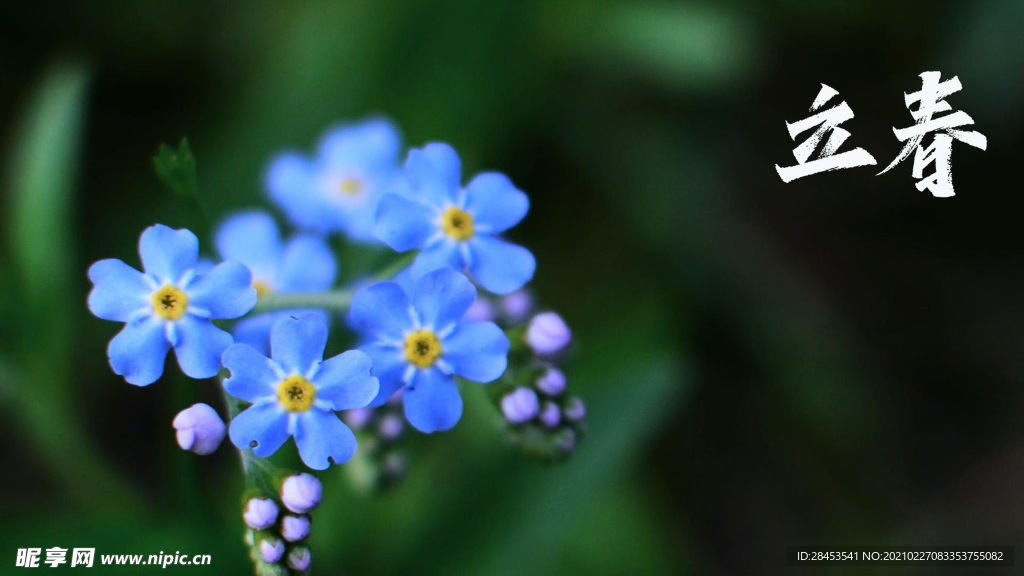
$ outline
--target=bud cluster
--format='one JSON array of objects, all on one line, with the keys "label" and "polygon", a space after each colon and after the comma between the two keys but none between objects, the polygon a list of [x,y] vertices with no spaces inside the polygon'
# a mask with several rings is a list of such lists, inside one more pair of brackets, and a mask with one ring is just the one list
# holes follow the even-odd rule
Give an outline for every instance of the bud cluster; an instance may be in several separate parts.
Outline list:
[{"label": "bud cluster", "polygon": [[406,435],[406,421],[403,413],[402,392],[400,390],[383,405],[375,408],[361,408],[344,412],[343,419],[356,433],[360,447],[359,451],[346,469],[352,476],[358,486],[371,493],[382,491],[398,484],[405,476],[408,465],[408,454],[403,441]]},{"label": "bud cluster", "polygon": [[250,549],[250,555],[257,568],[257,573],[278,573],[305,574],[311,565],[311,554],[305,542],[310,533],[311,521],[309,514],[318,506],[322,498],[322,484],[316,477],[306,473],[287,475],[280,484],[275,494],[251,493],[244,505],[243,519],[247,527],[245,540]]},{"label": "bud cluster", "polygon": [[565,355],[572,341],[572,333],[562,318],[555,312],[534,313],[533,297],[527,291],[519,291],[494,301],[478,301],[474,308],[490,311],[490,316],[484,318],[499,322],[518,346],[509,356],[509,365],[504,378],[491,387],[492,399],[500,409],[511,441],[528,453],[544,460],[560,460],[570,456],[585,433],[584,419],[586,410],[583,400],[567,393],[567,378],[557,364]]}]

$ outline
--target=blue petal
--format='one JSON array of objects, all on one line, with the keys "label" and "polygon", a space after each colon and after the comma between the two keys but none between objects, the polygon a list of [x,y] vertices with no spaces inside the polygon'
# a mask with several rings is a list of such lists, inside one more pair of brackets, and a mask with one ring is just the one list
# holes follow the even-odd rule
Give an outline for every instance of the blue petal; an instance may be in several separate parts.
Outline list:
[{"label": "blue petal", "polygon": [[293,200],[307,195],[316,169],[308,160],[298,153],[287,152],[279,155],[272,159],[268,167],[265,178],[265,183],[272,198],[288,211],[288,206],[292,205]]},{"label": "blue petal", "polygon": [[413,278],[419,278],[429,273],[444,267],[450,267],[460,271],[464,270],[466,265],[463,258],[459,244],[446,240],[441,240],[420,252],[411,267]]},{"label": "blue petal", "polygon": [[323,237],[302,235],[290,240],[287,244],[277,279],[277,289],[283,292],[314,292],[326,290],[333,284],[336,274],[336,263],[333,255]]},{"label": "blue petal", "polygon": [[183,277],[185,273],[195,268],[198,258],[199,243],[197,236],[187,229],[174,230],[159,223],[146,229],[140,236],[139,251],[145,271],[159,280],[162,284],[175,283]]},{"label": "blue petal", "polygon": [[313,314],[307,314],[297,318],[291,317],[283,318],[274,325],[271,334],[271,346],[272,358],[288,372],[293,372],[303,376],[308,375],[315,364],[321,362],[328,335],[328,329],[321,317]]},{"label": "blue petal", "polygon": [[517,189],[504,174],[490,172],[480,174],[473,179],[466,188],[467,202],[465,208],[473,217],[475,229],[481,232],[496,234],[504,231],[520,222],[529,210],[529,200],[525,193]]},{"label": "blue petal", "polygon": [[178,336],[178,340],[174,347],[178,362],[183,372],[191,378],[200,379],[209,378],[216,376],[221,366],[221,357],[226,349],[233,344],[233,339],[230,334],[216,327],[208,320],[197,317],[187,313],[183,318],[175,323]]},{"label": "blue petal", "polygon": [[500,377],[507,367],[507,356],[510,344],[504,332],[493,322],[473,322],[462,324],[442,342],[443,358],[452,368],[455,374],[470,380],[483,383],[490,382]]},{"label": "blue petal", "polygon": [[368,194],[367,198],[360,202],[344,208],[342,215],[344,222],[344,232],[349,238],[364,243],[376,244],[381,242],[375,233],[376,216],[380,199],[388,194],[390,189],[389,178],[382,177],[367,185],[373,188]]},{"label": "blue petal", "polygon": [[402,350],[394,346],[383,345],[378,343],[359,348],[368,355],[372,362],[372,373],[379,381],[379,392],[369,405],[373,407],[383,405],[393,396],[395,392],[405,385],[403,378],[408,366]]},{"label": "blue petal", "polygon": [[397,165],[401,144],[401,136],[393,124],[384,118],[372,118],[358,124],[337,128],[329,132],[322,140],[319,149],[321,160],[328,164],[337,165],[356,163],[365,169],[394,169]]},{"label": "blue petal", "polygon": [[431,185],[441,186],[453,201],[460,187],[461,173],[461,163],[455,150],[447,144],[441,143],[430,143],[422,148],[411,150],[405,164],[405,174],[411,186],[416,189]]},{"label": "blue petal", "polygon": [[248,268],[238,261],[228,261],[217,266],[208,273],[197,278],[187,291],[190,305],[205,310],[213,319],[227,319],[239,317],[251,311],[257,301],[257,292],[252,286],[252,276]]},{"label": "blue petal", "polygon": [[353,297],[350,313],[353,324],[362,332],[371,334],[380,340],[397,341],[402,339],[405,331],[412,326],[411,310],[409,298],[398,284],[391,282],[379,282],[359,290]]},{"label": "blue petal", "polygon": [[498,294],[508,294],[520,288],[532,279],[536,264],[532,253],[522,247],[491,236],[479,235],[470,240],[472,259],[469,270],[478,283],[489,291]]},{"label": "blue petal", "polygon": [[262,354],[269,356],[270,352],[270,335],[273,325],[279,320],[287,316],[296,314],[284,312],[259,314],[244,318],[237,322],[232,331],[236,343],[249,345]]},{"label": "blue petal", "polygon": [[407,267],[392,278],[391,281],[399,285],[408,296],[411,299],[415,291],[416,281],[412,274],[411,267]]},{"label": "blue petal", "polygon": [[435,368],[417,370],[412,383],[403,393],[403,400],[407,419],[417,429],[426,433],[448,430],[455,425],[461,416],[463,404],[453,377],[445,375]]},{"label": "blue petal", "polygon": [[298,424],[295,436],[297,446],[303,462],[309,467],[316,470],[323,470],[329,468],[331,463],[340,464],[349,460],[355,452],[357,445],[355,435],[333,412],[313,409],[298,416]]},{"label": "blue petal", "polygon": [[286,153],[276,157],[270,164],[266,177],[266,183],[270,196],[281,208],[292,222],[300,227],[320,231],[330,231],[337,227],[336,209],[329,204],[318,191],[318,168],[300,155],[295,153]]},{"label": "blue petal", "polygon": [[253,315],[245,318],[237,322],[232,332],[236,343],[248,344],[264,355],[270,356],[270,337],[272,328],[279,320],[289,317],[298,317],[311,314],[316,315],[327,325],[329,321],[328,315],[324,310],[304,309],[298,309]]},{"label": "blue petal", "polygon": [[236,260],[248,267],[258,279],[276,284],[277,271],[283,249],[277,225],[270,215],[261,211],[254,211],[234,215],[222,222],[215,235],[215,243],[218,251],[223,260]]},{"label": "blue petal", "polygon": [[[230,424],[229,435],[235,446],[242,450],[252,448],[253,454],[259,457],[270,457],[289,438],[288,425],[289,414],[276,402],[268,402],[253,405],[233,418]],[[253,442],[257,443],[256,447],[251,447]]]},{"label": "blue petal", "polygon": [[196,275],[203,275],[208,273],[218,264],[212,259],[204,257],[200,257],[197,262],[196,266],[194,270]]},{"label": "blue petal", "polygon": [[425,275],[417,282],[413,299],[413,304],[418,313],[423,324],[441,330],[462,319],[466,312],[476,299],[477,292],[468,278],[448,266]]},{"label": "blue petal", "polygon": [[371,358],[359,350],[351,350],[323,362],[312,382],[316,387],[316,398],[331,403],[333,410],[345,410],[367,406],[379,393],[379,380],[371,375]]},{"label": "blue petal", "polygon": [[144,275],[120,260],[108,259],[96,262],[89,268],[88,275],[94,286],[88,297],[88,307],[93,314],[104,320],[127,322],[141,310],[146,310],[152,306],[150,299],[153,288],[147,283]]},{"label": "blue petal", "polygon": [[222,362],[224,366],[230,373],[230,377],[224,380],[223,384],[227,392],[233,396],[249,402],[256,402],[267,397],[274,398],[279,378],[276,372],[272,361],[252,347],[245,344],[234,344],[226,349],[222,356]]},{"label": "blue petal", "polygon": [[153,383],[162,375],[165,360],[170,344],[167,339],[163,322],[153,317],[149,317],[128,324],[110,341],[107,352],[111,367],[116,374],[124,376],[126,381],[132,384],[143,386]]},{"label": "blue petal", "polygon": [[380,201],[377,210],[374,232],[379,239],[393,249],[400,252],[424,247],[428,240],[439,232],[436,210],[432,207],[419,201],[413,200],[394,194],[389,194]]}]

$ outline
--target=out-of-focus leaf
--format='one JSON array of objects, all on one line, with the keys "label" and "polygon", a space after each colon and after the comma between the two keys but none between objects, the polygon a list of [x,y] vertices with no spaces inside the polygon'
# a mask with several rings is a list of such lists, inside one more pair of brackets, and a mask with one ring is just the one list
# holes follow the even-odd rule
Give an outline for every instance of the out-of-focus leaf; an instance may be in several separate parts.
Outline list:
[{"label": "out-of-focus leaf", "polygon": [[574,526],[564,532],[564,541],[571,541],[574,545],[562,547],[554,556],[552,566],[544,572],[551,575],[576,574],[670,574],[677,575],[690,573],[685,556],[687,551],[681,534],[666,528],[665,517],[670,515],[659,495],[649,484],[637,480],[634,475],[589,499],[588,504],[576,513]]},{"label": "out-of-focus leaf", "polygon": [[724,85],[735,82],[754,69],[757,55],[755,33],[752,25],[737,12],[719,4],[622,2],[618,3],[585,3],[595,14],[588,16],[591,26],[585,28],[571,27],[564,30],[579,36],[563,38],[561,42],[569,53],[577,52],[591,59],[594,64],[606,70],[646,75],[674,88],[691,91],[718,90]]},{"label": "out-of-focus leaf", "polygon": [[[11,205],[7,222],[13,260],[27,297],[38,311],[52,317],[63,310],[47,309],[55,295],[68,296],[70,284],[69,279],[78,272],[71,267],[72,230],[70,226],[73,187],[77,174],[83,108],[88,76],[79,65],[59,64],[50,70],[43,80],[23,121],[22,131],[14,146],[8,185]],[[59,303],[64,310],[70,304],[64,299]]]},{"label": "out-of-focus leaf", "polygon": [[944,57],[943,78],[959,75],[965,89],[950,102],[958,103],[977,120],[988,123],[992,130],[1016,130],[1010,118],[1021,118],[1020,94],[1024,91],[1024,76],[1020,72],[1024,67],[1024,42],[1019,41],[1021,24],[1024,19],[1024,4],[1018,0],[984,0],[957,5],[957,17],[950,19],[947,32],[946,53]]},{"label": "out-of-focus leaf", "polygon": [[[833,447],[865,445],[883,436],[885,418],[867,418],[886,411],[858,381],[864,377],[848,354],[849,342],[843,341],[831,314],[810,286],[801,286],[798,292],[780,280],[783,260],[767,265],[761,252],[751,253],[736,239],[743,239],[750,245],[767,245],[768,239],[757,238],[755,229],[736,219],[727,209],[726,167],[683,130],[650,122],[629,126],[610,122],[604,126],[586,126],[587,137],[568,140],[578,155],[602,160],[590,163],[598,180],[614,183],[606,189],[608,201],[618,207],[623,219],[652,250],[667,252],[678,266],[672,273],[688,295],[698,301],[702,310],[717,310],[729,319],[741,338],[748,342],[760,369],[771,376],[766,385],[777,388],[809,427],[827,438]],[[619,149],[628,151],[629,163],[615,163],[612,150],[590,143],[616,141]],[[633,192],[628,196],[614,193],[626,187]]]},{"label": "out-of-focus leaf", "polygon": [[165,143],[160,146],[157,155],[153,157],[154,166],[159,177],[176,195],[183,197],[197,197],[197,183],[196,162],[186,137],[176,148]]},{"label": "out-of-focus leaf", "polygon": [[[505,491],[502,514],[491,516],[492,522],[500,522],[501,529],[480,533],[480,544],[466,549],[480,551],[468,560],[466,573],[487,574],[526,574],[545,569],[565,546],[560,536],[576,524],[586,505],[607,492],[607,488],[634,471],[647,444],[670,411],[678,407],[677,400],[685,390],[679,387],[680,367],[670,357],[654,355],[637,359],[637,364],[607,375],[588,395],[590,436],[579,452],[564,466],[553,468],[522,467],[495,490]],[[638,573],[649,573],[663,559],[647,558],[645,565],[637,565]],[[607,525],[609,530],[615,530],[618,518],[612,518]],[[515,491],[514,498],[507,491]]]},{"label": "out-of-focus leaf", "polygon": [[106,467],[82,430],[76,413],[72,383],[71,351],[76,331],[75,320],[80,317],[84,301],[80,280],[83,270],[77,263],[71,214],[81,143],[85,104],[89,75],[84,65],[62,61],[49,68],[33,95],[14,144],[8,186],[11,205],[8,223],[14,272],[20,295],[28,312],[21,321],[32,323],[21,330],[16,341],[20,380],[9,386],[12,416],[19,420],[25,441],[33,443],[34,453],[49,466],[50,472],[83,507],[96,507],[116,500],[132,511],[138,506],[133,492],[118,479],[110,467]]}]

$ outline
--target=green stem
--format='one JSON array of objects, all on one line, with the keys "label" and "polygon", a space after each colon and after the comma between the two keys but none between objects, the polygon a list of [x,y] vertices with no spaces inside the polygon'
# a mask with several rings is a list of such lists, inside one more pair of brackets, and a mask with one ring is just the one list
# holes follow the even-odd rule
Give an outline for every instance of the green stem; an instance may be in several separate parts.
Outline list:
[{"label": "green stem", "polygon": [[321,309],[333,312],[346,312],[349,307],[354,293],[350,290],[338,290],[334,291],[309,293],[276,293],[268,295],[260,299],[251,314],[257,314],[275,311],[295,309],[306,309],[310,308]]},{"label": "green stem", "polygon": [[[345,312],[349,309],[353,296],[354,290],[345,289],[324,292],[304,293],[272,293],[260,299],[250,314],[257,314],[275,311],[299,309],[320,309],[332,312]],[[410,265],[415,257],[415,252],[403,256],[372,277],[376,280],[389,280]]]}]

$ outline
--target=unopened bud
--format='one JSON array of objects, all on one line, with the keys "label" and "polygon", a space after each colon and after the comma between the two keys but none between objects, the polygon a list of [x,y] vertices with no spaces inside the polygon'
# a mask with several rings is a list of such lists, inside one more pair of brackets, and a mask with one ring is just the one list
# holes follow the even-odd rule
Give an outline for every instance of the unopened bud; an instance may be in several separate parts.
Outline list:
[{"label": "unopened bud", "polygon": [[293,542],[299,541],[307,538],[310,532],[311,523],[308,516],[299,516],[287,515],[283,517],[281,524],[281,532],[282,536],[286,541]]},{"label": "unopened bud", "polygon": [[557,368],[553,367],[548,367],[543,374],[539,377],[535,383],[537,388],[547,395],[554,397],[560,395],[566,389],[566,378],[563,372]]},{"label": "unopened bud", "polygon": [[570,343],[572,338],[571,331],[560,316],[553,312],[544,312],[533,317],[528,326],[525,335],[525,340],[535,354],[541,357],[555,357],[564,351]]},{"label": "unopened bud", "polygon": [[510,324],[518,324],[526,319],[532,310],[533,306],[533,296],[526,290],[519,290],[508,295],[502,298],[500,302],[501,312]]},{"label": "unopened bud", "polygon": [[176,431],[177,442],[181,448],[202,455],[210,454],[218,448],[225,435],[225,424],[215,410],[207,404],[197,403],[177,414],[172,423]]},{"label": "unopened bud", "polygon": [[542,424],[548,429],[557,427],[561,420],[561,416],[559,408],[553,401],[545,401],[539,417]]},{"label": "unopened bud", "polygon": [[275,502],[266,498],[251,498],[247,503],[243,516],[245,523],[251,528],[255,530],[262,530],[268,528],[276,522],[278,514],[278,508]]},{"label": "unopened bud", "polygon": [[501,399],[501,409],[507,421],[513,424],[521,424],[530,420],[536,416],[538,412],[538,399],[536,394],[531,388],[519,387]]},{"label": "unopened bud", "polygon": [[584,419],[586,412],[585,404],[581,398],[574,396],[568,400],[564,408],[564,414],[567,419],[574,422],[578,422]]},{"label": "unopened bud", "polygon": [[287,563],[290,568],[299,571],[304,571],[308,569],[311,564],[311,554],[308,548],[301,546],[292,549],[288,555]]},{"label": "unopened bud", "polygon": [[322,484],[316,477],[306,473],[301,473],[287,478],[283,483],[281,489],[281,500],[288,509],[298,514],[304,514],[310,512],[318,506],[322,497]]},{"label": "unopened bud", "polygon": [[259,550],[261,558],[265,562],[273,564],[279,562],[282,558],[285,551],[285,544],[280,540],[272,538],[267,538],[259,541]]}]

